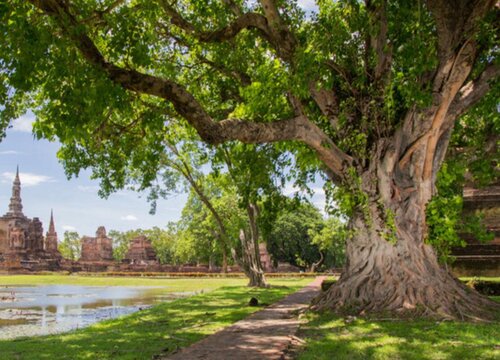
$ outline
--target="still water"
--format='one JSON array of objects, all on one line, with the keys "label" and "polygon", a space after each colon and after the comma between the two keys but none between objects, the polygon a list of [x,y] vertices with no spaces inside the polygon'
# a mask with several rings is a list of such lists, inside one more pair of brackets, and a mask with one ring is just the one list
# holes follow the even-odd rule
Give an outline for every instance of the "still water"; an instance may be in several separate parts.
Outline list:
[{"label": "still water", "polygon": [[67,285],[50,285],[46,286],[0,286],[0,339],[11,339],[24,336],[32,336],[52,334],[68,331],[84,327],[100,321],[139,311],[159,302],[170,301],[180,297],[191,295],[191,293],[172,293],[163,287],[122,287],[116,286],[104,287]]}]

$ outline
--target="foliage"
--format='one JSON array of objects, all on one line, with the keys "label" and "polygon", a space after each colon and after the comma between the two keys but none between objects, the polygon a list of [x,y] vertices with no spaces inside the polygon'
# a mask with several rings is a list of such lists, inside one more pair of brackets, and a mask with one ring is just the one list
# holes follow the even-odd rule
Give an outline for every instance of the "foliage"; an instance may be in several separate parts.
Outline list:
[{"label": "foliage", "polygon": [[316,229],[310,229],[309,234],[312,244],[316,244],[320,250],[324,252],[326,257],[325,263],[330,267],[341,268],[345,262],[345,247],[348,240],[349,232],[348,232],[346,223],[341,221],[338,217],[332,216],[323,221],[323,225],[319,231]]},{"label": "foliage", "polygon": [[[177,190],[178,158],[171,160],[172,146],[188,147],[182,158],[192,153],[196,165],[185,167],[199,171],[212,151],[222,159],[218,148],[228,147],[235,171],[225,157],[219,164],[220,172],[228,171],[241,209],[249,209],[279,187],[290,173],[303,180],[318,172],[325,172],[342,213],[353,218],[352,225],[371,228],[379,210],[388,226],[381,236],[353,236],[352,258],[362,253],[365,241],[403,241],[415,250],[415,256],[392,258],[402,266],[425,256],[418,246],[426,235],[427,225],[421,211],[435,192],[435,181],[446,152],[451,133],[459,117],[467,113],[466,128],[473,129],[483,120],[486,128],[499,132],[495,120],[498,98],[498,7],[491,1],[462,1],[459,6],[447,0],[390,2],[386,1],[318,0],[318,12],[308,17],[295,0],[202,2],[198,0],[160,1],[31,1],[11,0],[0,7],[0,134],[12,119],[33,108],[37,118],[34,128],[36,137],[61,141],[62,147],[58,154],[69,177],[88,167],[93,177],[101,180],[101,196],[129,185],[139,190],[150,189],[152,199]],[[436,219],[446,206],[459,207],[453,198],[428,207]],[[431,241],[454,242],[452,233],[436,228]],[[485,170],[489,163],[477,158],[472,165]],[[406,246],[394,246],[395,254],[401,255]],[[447,305],[430,304],[429,308],[453,308]],[[457,220],[451,217],[444,226],[451,227]],[[200,185],[198,175],[189,185]],[[204,242],[207,249],[212,250],[211,243]],[[407,284],[394,282],[396,288]],[[404,297],[410,292],[397,291]]]},{"label": "foliage", "polygon": [[150,229],[144,231],[144,235],[151,240],[153,249],[155,249],[157,257],[162,264],[169,264],[176,263],[175,252],[175,247],[178,240],[178,236],[175,228],[175,224],[169,223],[165,229],[161,229],[158,227],[154,227]]},{"label": "foliage", "polygon": [[173,224],[169,224],[165,230],[158,227],[154,227],[146,230],[140,229],[129,230],[125,232],[121,232],[116,230],[110,230],[108,235],[113,241],[113,255],[116,260],[121,261],[125,256],[129,250],[130,242],[135,238],[141,235],[145,236],[150,240],[159,261],[163,264],[171,264],[176,262],[174,255],[176,240],[176,235]]},{"label": "foliage", "polygon": [[277,217],[268,233],[264,233],[263,236],[266,241],[268,250],[272,258],[276,262],[285,262],[299,267],[305,270],[309,270],[313,264],[320,260],[319,246],[311,241],[311,233],[315,233],[319,232],[323,224],[323,220],[318,210],[312,205],[308,203],[301,203],[297,206],[286,208],[279,212]]},{"label": "foliage", "polygon": [[74,231],[65,231],[63,240],[58,244],[58,249],[63,257],[70,260],[78,260],[81,255],[81,249],[82,243],[80,235]]},{"label": "foliage", "polygon": [[[485,113],[476,108],[467,116],[463,116],[458,122],[450,142],[450,148],[446,161],[438,173],[436,185],[438,192],[428,205],[426,211],[429,230],[427,241],[435,247],[442,262],[450,262],[454,260],[450,253],[452,247],[466,246],[466,242],[459,236],[464,235],[473,236],[477,241],[485,242],[493,239],[493,234],[487,232],[481,221],[481,213],[470,214],[466,217],[462,214],[463,208],[463,186],[470,186],[478,188],[498,183],[500,179],[500,154],[497,150],[498,144],[498,134],[500,130],[500,117],[497,112]],[[490,95],[484,98],[485,103],[495,104],[495,99]]]},{"label": "foliage", "polygon": [[[176,256],[181,263],[203,263],[215,265],[222,265],[221,243],[216,240],[220,235],[220,229],[212,212],[208,210],[195,193],[191,191],[182,212],[181,218],[178,224],[178,242],[176,248]],[[220,177],[204,176],[203,181],[206,196],[210,198],[210,201],[223,222],[227,233],[227,240],[230,241],[229,246],[234,247],[237,245],[239,226],[244,222],[244,218],[236,203],[235,194],[226,192],[223,188],[217,186],[216,181],[220,180]]]},{"label": "foliage", "polygon": [[110,230],[108,233],[108,237],[112,239],[113,251],[113,256],[115,260],[119,261],[123,260],[129,248],[130,243],[132,239],[139,235],[139,232],[135,230],[131,230],[126,232],[122,232],[115,230]]}]

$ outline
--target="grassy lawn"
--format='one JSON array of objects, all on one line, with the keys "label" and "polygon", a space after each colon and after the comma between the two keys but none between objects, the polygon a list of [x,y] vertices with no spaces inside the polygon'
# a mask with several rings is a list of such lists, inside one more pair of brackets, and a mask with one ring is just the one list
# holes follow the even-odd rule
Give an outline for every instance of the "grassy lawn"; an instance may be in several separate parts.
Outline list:
[{"label": "grassy lawn", "polygon": [[[344,318],[331,314],[318,314],[308,313],[308,324],[301,328],[301,335],[307,342],[298,357],[299,360],[318,360],[325,359],[353,360],[378,359],[382,360],[391,359],[417,360],[426,359],[438,360],[445,359],[449,360],[482,359],[500,359],[500,323],[472,323],[447,321],[439,322],[426,320],[386,321],[378,321],[359,318],[347,323]],[[500,302],[500,297],[492,295],[493,299]]]},{"label": "grassy lawn", "polygon": [[65,334],[13,340],[0,341],[0,359],[149,359],[158,354],[167,354],[179,348],[184,347],[202,338],[247,316],[260,308],[246,306],[251,296],[256,296],[261,303],[270,304],[306,285],[312,279],[275,279],[269,280],[273,287],[266,289],[250,289],[245,286],[245,279],[152,279],[130,278],[81,278],[70,276],[9,276],[0,278],[0,284],[53,284],[104,285],[168,286],[177,291],[187,291],[205,289],[216,289],[207,293],[166,303],[123,317],[102,322],[89,327]]},{"label": "grassy lawn", "polygon": [[[119,277],[78,276],[72,275],[5,275],[0,277],[0,286],[11,285],[71,285],[94,286],[158,286],[165,287],[170,292],[208,291],[225,286],[243,286],[247,284],[248,280],[241,278],[183,278],[167,279],[163,278]],[[288,279],[279,279],[271,282],[274,284],[286,284]],[[306,279],[306,283],[312,281],[312,279]]]}]

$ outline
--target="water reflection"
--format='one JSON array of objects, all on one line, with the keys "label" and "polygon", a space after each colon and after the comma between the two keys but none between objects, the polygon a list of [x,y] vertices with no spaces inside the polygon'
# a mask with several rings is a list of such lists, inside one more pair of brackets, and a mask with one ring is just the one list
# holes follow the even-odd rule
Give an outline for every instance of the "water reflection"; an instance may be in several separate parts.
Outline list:
[{"label": "water reflection", "polygon": [[72,330],[87,326],[96,322],[135,312],[159,302],[170,301],[177,298],[189,295],[191,293],[168,293],[168,289],[163,287],[103,287],[64,285],[51,285],[47,286],[9,286],[0,288],[0,339],[10,339],[23,336],[31,336],[51,334]]}]

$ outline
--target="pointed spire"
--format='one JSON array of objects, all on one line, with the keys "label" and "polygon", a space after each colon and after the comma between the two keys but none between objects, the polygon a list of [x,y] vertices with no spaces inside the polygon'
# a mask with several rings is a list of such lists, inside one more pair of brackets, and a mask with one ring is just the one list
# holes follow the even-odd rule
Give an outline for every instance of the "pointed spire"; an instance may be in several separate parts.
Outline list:
[{"label": "pointed spire", "polygon": [[53,209],[51,209],[51,214],[49,228],[48,233],[52,234],[55,233],[55,228],[53,216]]},{"label": "pointed spire", "polygon": [[5,216],[18,217],[24,217],[22,211],[23,205],[22,207],[21,192],[21,185],[19,177],[19,166],[17,166],[15,178],[13,182],[12,192],[12,196],[10,200],[9,210]]},{"label": "pointed spire", "polygon": [[49,228],[47,233],[46,234],[44,247],[45,251],[51,252],[54,253],[58,252],[58,248],[57,246],[58,242],[57,238],[57,234],[55,230],[54,220],[53,215],[53,211],[51,208],[51,214]]}]

